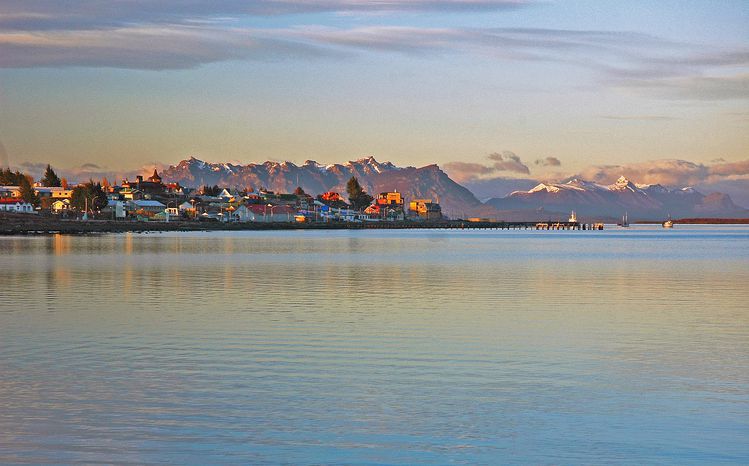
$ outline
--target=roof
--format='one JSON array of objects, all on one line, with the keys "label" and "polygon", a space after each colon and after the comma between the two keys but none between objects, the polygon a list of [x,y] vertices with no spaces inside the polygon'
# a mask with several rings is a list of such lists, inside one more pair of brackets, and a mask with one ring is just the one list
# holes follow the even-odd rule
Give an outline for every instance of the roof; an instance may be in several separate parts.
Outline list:
[{"label": "roof", "polygon": [[298,210],[290,206],[282,205],[267,206],[260,204],[249,204],[251,205],[246,205],[247,209],[251,211],[256,214],[271,215],[280,215],[295,214]]},{"label": "roof", "polygon": [[23,200],[24,199],[16,198],[1,198],[0,200],[0,204],[29,204]]},{"label": "roof", "polygon": [[132,202],[139,207],[164,207],[166,206],[162,203],[158,201],[152,200],[137,200]]}]

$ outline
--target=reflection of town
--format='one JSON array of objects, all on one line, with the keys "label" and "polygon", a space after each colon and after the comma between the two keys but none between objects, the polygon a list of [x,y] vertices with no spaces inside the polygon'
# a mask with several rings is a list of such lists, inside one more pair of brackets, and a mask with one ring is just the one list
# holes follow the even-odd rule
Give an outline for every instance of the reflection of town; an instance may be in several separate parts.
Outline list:
[{"label": "reflection of town", "polygon": [[[241,190],[209,185],[198,189],[185,188],[177,183],[165,183],[155,169],[151,177],[138,176],[135,181],[123,180],[120,185],[111,186],[107,183],[90,183],[74,186],[43,187],[38,182],[33,188],[37,200],[26,200],[20,186],[0,186],[0,210],[22,213],[45,213],[67,218],[89,217],[117,220],[161,221],[186,220],[214,222],[320,222],[435,221],[443,218],[439,203],[431,199],[406,199],[397,191],[379,193],[373,198],[360,190],[356,200],[366,199],[366,206],[356,201],[349,192],[348,200],[341,193],[330,191],[313,196],[298,188],[292,193],[280,193],[262,189]],[[77,190],[85,192],[77,195]],[[99,201],[96,196],[104,196]]]}]

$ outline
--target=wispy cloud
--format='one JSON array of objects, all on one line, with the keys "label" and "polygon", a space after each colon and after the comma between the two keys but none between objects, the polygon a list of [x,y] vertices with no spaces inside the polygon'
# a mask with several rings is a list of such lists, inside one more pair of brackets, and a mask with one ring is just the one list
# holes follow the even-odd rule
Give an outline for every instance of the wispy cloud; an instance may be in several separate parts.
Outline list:
[{"label": "wispy cloud", "polygon": [[337,52],[306,44],[259,36],[242,29],[222,29],[188,26],[172,26],[168,27],[133,27],[102,31],[96,30],[35,33],[16,32],[10,33],[0,33],[0,67],[30,67],[75,66],[106,67],[156,70],[192,68],[203,64],[226,60],[249,59],[259,60],[326,55],[333,55]]},{"label": "wispy cloud", "polygon": [[494,174],[498,172],[507,172],[525,174],[530,174],[529,167],[523,162],[519,156],[510,151],[502,151],[504,152],[488,154],[487,158],[493,163],[488,164],[471,162],[449,162],[444,165],[445,171],[454,179],[459,182],[466,182],[479,179],[488,175]]},{"label": "wispy cloud", "polygon": [[285,0],[108,0],[5,0],[0,3],[0,68],[85,66],[155,70],[186,69],[226,60],[273,60],[301,58],[337,57],[368,53],[437,54],[472,54],[488,60],[557,63],[589,69],[598,77],[596,84],[667,99],[696,100],[746,99],[749,95],[749,46],[712,46],[677,42],[639,32],[596,30],[568,30],[544,28],[446,28],[382,25],[336,28],[311,25],[272,29],[246,26],[246,19],[276,15],[296,15],[314,22],[312,14],[388,14],[408,12],[444,12],[513,10],[544,3],[528,0],[313,0],[301,2]]},{"label": "wispy cloud", "polygon": [[443,167],[450,177],[459,183],[475,179],[483,175],[485,175],[495,172],[494,168],[480,163],[462,162],[457,161],[455,162],[451,162],[445,163]]},{"label": "wispy cloud", "polygon": [[299,1],[275,0],[102,0],[4,0],[0,5],[0,28],[30,31],[86,29],[97,29],[119,27],[136,24],[182,24],[202,22],[230,21],[241,17],[335,13],[351,14],[417,12],[483,12],[519,9],[537,3],[531,0],[312,0]]},{"label": "wispy cloud", "polygon": [[538,165],[546,167],[551,166],[556,167],[561,166],[561,162],[558,158],[554,157],[547,157],[542,159],[538,159],[534,162],[537,166]]},{"label": "wispy cloud", "polygon": [[608,120],[627,121],[644,121],[648,122],[659,121],[666,121],[679,120],[680,118],[662,115],[600,115],[599,118]]},{"label": "wispy cloud", "polygon": [[621,81],[618,85],[632,89],[662,98],[681,100],[726,100],[749,99],[749,73],[727,76],[691,76],[675,78],[653,79],[637,79]]},{"label": "wispy cloud", "polygon": [[492,153],[487,157],[494,162],[493,167],[495,171],[506,171],[518,173],[529,174],[530,172],[529,167],[523,163],[519,156],[510,151],[504,151],[501,153]]}]

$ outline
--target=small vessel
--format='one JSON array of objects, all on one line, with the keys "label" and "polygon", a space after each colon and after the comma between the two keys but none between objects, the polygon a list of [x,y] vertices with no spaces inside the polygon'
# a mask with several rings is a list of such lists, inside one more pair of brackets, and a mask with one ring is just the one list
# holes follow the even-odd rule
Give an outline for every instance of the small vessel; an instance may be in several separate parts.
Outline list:
[{"label": "small vessel", "polygon": [[628,221],[628,215],[626,211],[622,218],[622,222],[620,224],[621,227],[629,227],[630,225]]},{"label": "small vessel", "polygon": [[667,220],[663,222],[662,226],[664,227],[662,228],[673,228],[673,221],[671,220],[671,216],[669,215]]},{"label": "small vessel", "polygon": [[577,221],[577,219],[575,211],[572,211],[569,217],[568,222],[571,223],[576,223]]}]

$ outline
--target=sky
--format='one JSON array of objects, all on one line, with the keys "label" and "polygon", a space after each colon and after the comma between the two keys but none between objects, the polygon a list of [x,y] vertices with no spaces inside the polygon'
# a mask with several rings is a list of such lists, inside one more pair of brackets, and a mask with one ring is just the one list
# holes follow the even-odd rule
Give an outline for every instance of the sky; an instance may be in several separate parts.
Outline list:
[{"label": "sky", "polygon": [[523,0],[178,0],[1,0],[0,5],[0,163],[32,170],[47,162],[68,173],[121,173],[149,166],[173,164],[192,155],[207,161],[248,163],[269,160],[340,162],[371,155],[403,166],[437,163],[459,181],[505,177],[557,179],[576,174],[617,174],[628,170],[658,182],[658,173],[684,169],[690,175],[671,179],[674,184],[691,181],[729,184],[749,178],[749,2],[742,0],[701,1]]}]

